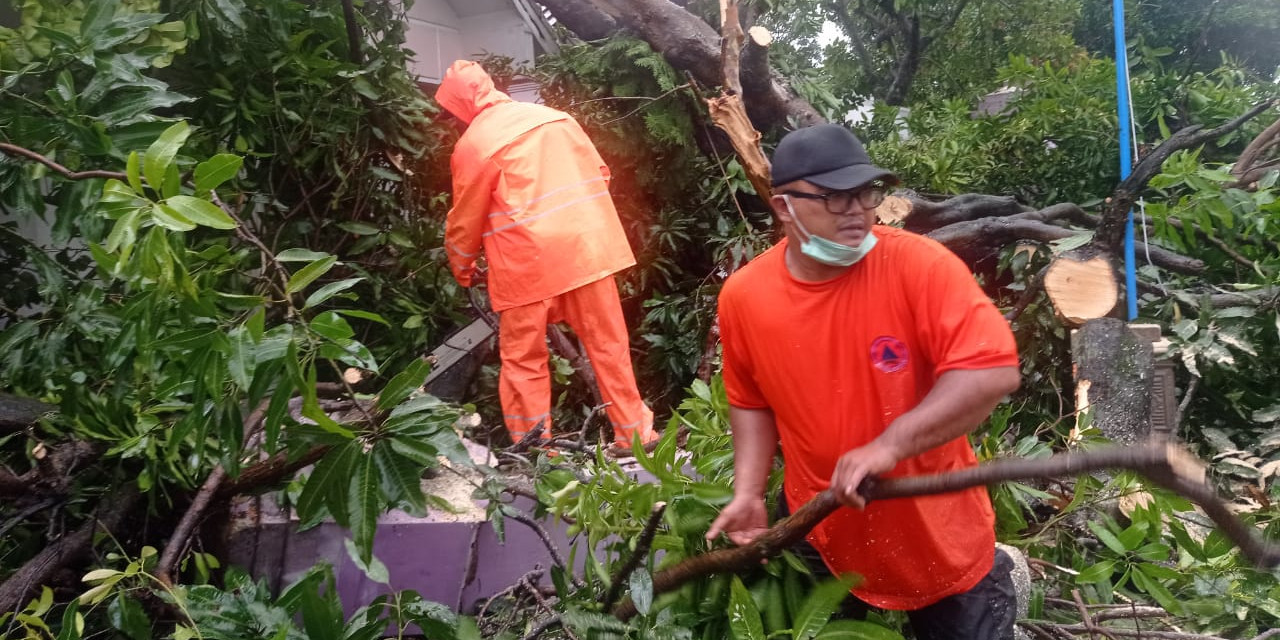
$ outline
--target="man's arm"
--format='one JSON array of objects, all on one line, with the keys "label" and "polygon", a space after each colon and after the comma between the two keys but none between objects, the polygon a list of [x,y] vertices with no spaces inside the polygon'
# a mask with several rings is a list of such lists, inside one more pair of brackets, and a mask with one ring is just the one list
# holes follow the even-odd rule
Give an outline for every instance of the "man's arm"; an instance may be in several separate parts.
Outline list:
[{"label": "man's arm", "polygon": [[967,370],[955,369],[942,374],[928,394],[917,406],[898,417],[881,435],[866,445],[845,453],[838,461],[829,486],[843,505],[862,509],[866,503],[857,492],[858,485],[866,477],[889,472],[902,460],[919,454],[971,432],[983,422],[1003,397],[1017,389],[1020,383],[1020,375],[1016,366]]},{"label": "man's arm", "polygon": [[453,185],[453,205],[448,213],[446,221],[445,246],[450,268],[456,280],[464,287],[470,287],[477,259],[481,249],[483,233],[490,209],[493,189],[500,172],[492,160],[487,160],[481,167],[460,171],[455,166]]},{"label": "man's arm", "polygon": [[705,537],[710,541],[723,532],[736,544],[747,545],[768,528],[764,494],[777,449],[778,437],[773,411],[767,409],[746,409],[732,406],[729,409],[734,445],[734,497],[713,523]]}]

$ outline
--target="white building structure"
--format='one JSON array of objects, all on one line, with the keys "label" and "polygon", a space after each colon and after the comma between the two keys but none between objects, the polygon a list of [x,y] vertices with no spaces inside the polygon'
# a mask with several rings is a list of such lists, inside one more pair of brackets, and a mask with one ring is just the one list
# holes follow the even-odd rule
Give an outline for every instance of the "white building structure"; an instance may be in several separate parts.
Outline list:
[{"label": "white building structure", "polygon": [[[518,64],[531,64],[537,55],[556,50],[555,39],[541,9],[529,0],[416,0],[407,14],[408,29],[406,46],[416,54],[409,70],[418,76],[421,83],[433,85],[438,84],[449,65],[456,59],[478,59],[488,55],[507,56]],[[513,98],[528,99],[517,94],[526,89],[536,95],[536,87],[512,87]]]}]

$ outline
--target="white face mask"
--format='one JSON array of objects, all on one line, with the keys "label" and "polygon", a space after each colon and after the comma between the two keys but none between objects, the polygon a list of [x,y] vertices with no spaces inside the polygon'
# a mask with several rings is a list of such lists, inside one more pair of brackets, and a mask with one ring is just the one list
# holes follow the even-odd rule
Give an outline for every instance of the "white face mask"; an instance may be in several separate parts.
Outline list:
[{"label": "white face mask", "polygon": [[813,235],[804,227],[795,213],[790,196],[783,194],[790,215],[796,226],[806,237],[802,242],[800,247],[802,254],[809,257],[818,262],[829,266],[842,267],[847,267],[856,263],[866,256],[877,244],[877,238],[869,228],[863,241],[856,247],[852,247],[824,238]]}]

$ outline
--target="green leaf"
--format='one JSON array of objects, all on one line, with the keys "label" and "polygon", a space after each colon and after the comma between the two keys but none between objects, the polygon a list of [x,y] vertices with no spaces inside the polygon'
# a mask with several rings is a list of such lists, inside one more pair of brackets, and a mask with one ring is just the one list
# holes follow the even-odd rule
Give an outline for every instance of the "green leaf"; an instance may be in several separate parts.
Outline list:
[{"label": "green leaf", "polygon": [[904,636],[892,630],[870,622],[855,620],[836,620],[829,623],[815,636],[815,640],[904,640]]},{"label": "green leaf", "polygon": [[326,506],[331,516],[340,524],[346,525],[348,489],[356,458],[361,455],[362,443],[354,440],[330,450],[319,461],[305,483],[297,503],[298,514],[302,523],[313,523],[323,514]]},{"label": "green leaf", "polygon": [[313,332],[331,340],[339,342],[348,341],[354,334],[354,330],[341,316],[331,311],[327,311],[318,315],[309,323],[309,327]]},{"label": "green leaf", "polygon": [[342,309],[338,309],[334,312],[344,316],[358,318],[378,323],[388,327],[391,325],[381,315],[371,312],[358,310]]},{"label": "green leaf", "polygon": [[849,574],[837,579],[833,578],[823,581],[813,588],[795,616],[794,633],[795,640],[811,640],[821,629],[825,627],[831,616],[842,601],[849,596],[849,590],[858,580],[858,575]]},{"label": "green leaf", "polygon": [[331,254],[300,248],[293,248],[282,251],[276,255],[276,260],[280,262],[309,262],[331,257]]},{"label": "green leaf", "polygon": [[648,614],[653,602],[653,581],[650,573],[645,567],[638,567],[631,575],[629,581],[630,593],[637,612],[642,615]]},{"label": "green leaf", "polygon": [[127,255],[131,250],[136,240],[136,236],[141,218],[141,210],[135,209],[117,220],[106,240],[104,247],[105,250],[112,253],[121,252]]},{"label": "green leaf", "polygon": [[195,186],[197,190],[212,190],[233,177],[238,173],[243,163],[243,158],[233,154],[218,154],[198,164],[194,173]]},{"label": "green leaf", "polygon": [[359,558],[367,564],[372,558],[373,537],[376,531],[377,519],[382,507],[378,468],[372,455],[360,455],[355,462],[355,468],[349,484],[349,525]]},{"label": "green leaf", "polygon": [[[348,555],[365,576],[377,583],[389,586],[389,571],[385,564],[375,556],[371,556],[367,561],[360,556],[359,550],[351,539],[344,539],[344,545]],[[382,631],[386,628],[381,625],[377,631]],[[380,633],[374,637],[380,638],[384,637]]]},{"label": "green leaf", "polygon": [[364,280],[364,278],[359,277],[355,278],[351,278],[329,283],[324,285],[308,296],[304,304],[304,309],[313,307],[322,303],[335,295],[352,287],[356,284]]},{"label": "green leaf", "polygon": [[242,390],[249,388],[255,364],[255,355],[256,343],[244,326],[237,326],[230,330],[227,335],[229,345],[228,349],[227,366],[232,379]]},{"label": "green leaf", "polygon": [[1182,609],[1181,603],[1160,580],[1145,570],[1148,565],[1139,564],[1135,566],[1131,576],[1135,586],[1153,597],[1161,606],[1174,615],[1181,615]]},{"label": "green leaf", "polygon": [[395,406],[407,398],[416,389],[422,386],[431,369],[431,365],[426,359],[418,358],[390,380],[379,395],[375,406],[380,410],[385,410]]},{"label": "green leaf", "polygon": [[390,444],[380,443],[374,446],[372,453],[384,486],[388,488],[386,493],[404,502],[406,512],[416,516],[423,516],[426,512],[426,500],[422,488],[422,467],[410,458],[398,454]]},{"label": "green leaf", "polygon": [[184,121],[180,121],[166,129],[154,143],[146,151],[143,160],[143,169],[148,185],[157,192],[161,192],[165,176],[173,162],[176,155],[191,133],[189,125]]},{"label": "green leaf", "polygon": [[151,208],[152,220],[159,226],[174,231],[188,231],[196,228],[196,225],[180,213],[161,203],[154,203]]},{"label": "green leaf", "polygon": [[141,160],[137,151],[131,151],[127,161],[126,170],[128,182],[130,186],[136,194],[141,194],[144,192],[140,174],[140,166]]},{"label": "green leaf", "polygon": [[343,230],[358,236],[367,236],[376,234],[380,231],[378,227],[366,223],[354,221],[348,221],[346,222],[338,223],[338,227]]},{"label": "green leaf", "polygon": [[731,589],[728,613],[729,617],[729,624],[733,637],[738,640],[765,640],[765,635],[762,620],[757,607],[751,595],[738,576],[734,575],[731,579]]},{"label": "green leaf", "polygon": [[1124,544],[1104,525],[1094,521],[1088,521],[1087,525],[1097,538],[1113,552],[1117,554],[1124,554],[1128,550]]},{"label": "green leaf", "polygon": [[330,270],[337,262],[337,258],[333,256],[327,256],[306,265],[291,276],[286,287],[286,292],[292,294],[304,289],[310,284]]},{"label": "green leaf", "polygon": [[151,632],[151,621],[139,603],[134,600],[123,595],[119,595],[108,605],[108,618],[112,627],[122,632],[133,640],[150,640],[153,636]]},{"label": "green leaf", "polygon": [[1105,560],[1089,566],[1078,574],[1075,579],[1077,583],[1082,584],[1098,583],[1103,580],[1108,580],[1115,570],[1116,562],[1111,560]]},{"label": "green leaf", "polygon": [[166,199],[168,206],[179,213],[187,219],[198,225],[219,229],[234,229],[239,225],[221,208],[209,201],[191,196],[177,195]]}]

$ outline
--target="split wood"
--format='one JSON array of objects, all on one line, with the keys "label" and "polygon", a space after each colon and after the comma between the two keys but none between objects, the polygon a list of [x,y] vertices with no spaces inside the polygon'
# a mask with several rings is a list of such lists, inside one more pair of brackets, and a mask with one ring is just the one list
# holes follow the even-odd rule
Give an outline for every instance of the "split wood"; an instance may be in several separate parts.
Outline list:
[{"label": "split wood", "polygon": [[[1280,565],[1280,546],[1264,541],[1230,511],[1204,479],[1204,467],[1200,460],[1173,443],[1152,443],[1133,447],[1112,447],[1077,453],[1058,454],[1047,458],[1001,460],[962,470],[937,475],[863,481],[858,491],[869,501],[938,494],[1009,481],[1077,475],[1111,469],[1127,469],[1141,474],[1156,484],[1179,494],[1200,505],[1208,516],[1253,564],[1265,568]],[[673,590],[694,579],[713,574],[744,571],[796,544],[815,526],[840,506],[834,494],[824,490],[789,517],[780,521],[749,545],[714,551],[690,558],[656,573],[653,578],[654,595]],[[637,612],[629,595],[613,609],[613,615],[625,622]]]}]

